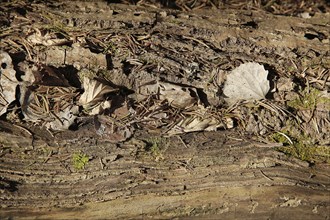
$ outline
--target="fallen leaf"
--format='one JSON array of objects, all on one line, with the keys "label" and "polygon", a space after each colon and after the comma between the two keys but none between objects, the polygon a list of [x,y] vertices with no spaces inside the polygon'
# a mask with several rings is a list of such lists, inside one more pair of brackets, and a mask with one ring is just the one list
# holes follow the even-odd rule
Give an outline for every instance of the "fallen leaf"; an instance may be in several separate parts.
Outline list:
[{"label": "fallen leaf", "polygon": [[209,110],[205,108],[201,108],[198,110],[194,111],[194,113],[189,116],[184,118],[180,121],[175,124],[175,126],[166,133],[170,135],[174,135],[178,134],[199,131],[214,131],[218,129],[219,128],[223,128],[227,129],[232,128],[234,127],[232,118],[226,117],[220,120],[220,119],[207,111]]},{"label": "fallen leaf", "polygon": [[84,91],[79,100],[79,104],[83,106],[84,109],[88,114],[93,115],[100,114],[105,109],[110,107],[111,106],[111,102],[107,101],[105,96],[110,93],[118,91],[118,89],[111,87],[111,86],[99,81],[95,79],[90,79],[86,77],[84,77],[83,83]]},{"label": "fallen leaf", "polygon": [[153,95],[160,100],[167,100],[170,105],[174,107],[179,108],[185,109],[190,107],[197,103],[199,99],[197,93],[196,88],[187,86],[182,86],[174,84],[167,82],[162,82],[158,81],[156,82],[151,82],[146,84],[139,87],[137,94],[137,99],[140,101],[144,100]]},{"label": "fallen leaf", "polygon": [[125,141],[126,140],[132,136],[134,132],[134,128],[132,126],[123,124],[108,116],[104,115],[99,115],[94,117],[94,124],[96,132],[98,135],[112,143],[116,143]]},{"label": "fallen leaf", "polygon": [[225,99],[230,105],[240,100],[257,100],[264,99],[270,88],[269,83],[267,79],[268,72],[264,69],[263,65],[257,63],[252,62],[243,64],[236,68],[228,75],[225,83],[223,92],[226,97]]},{"label": "fallen leaf", "polygon": [[7,112],[7,107],[8,109],[9,104],[16,100],[16,88],[18,84],[18,82],[16,78],[16,72],[13,67],[12,60],[8,53],[4,52],[0,52],[0,115],[1,115]]},{"label": "fallen leaf", "polygon": [[75,105],[74,100],[78,95],[77,89],[73,87],[60,87],[40,86],[33,90],[30,88],[22,85],[20,88],[20,102],[21,108],[25,121],[41,124],[51,129],[56,130],[66,130],[73,124],[75,119],[79,112],[79,107]]}]

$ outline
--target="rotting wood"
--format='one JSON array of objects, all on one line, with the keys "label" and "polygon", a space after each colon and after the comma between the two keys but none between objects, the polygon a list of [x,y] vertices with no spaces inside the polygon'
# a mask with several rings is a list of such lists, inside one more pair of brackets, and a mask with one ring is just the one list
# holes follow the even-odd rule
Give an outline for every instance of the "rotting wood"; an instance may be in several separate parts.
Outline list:
[{"label": "rotting wood", "polygon": [[[270,148],[260,148],[252,141],[233,141],[226,137],[233,132],[224,131],[182,135],[188,148],[187,149],[177,137],[168,138],[166,142],[170,146],[159,146],[159,155],[146,151],[144,139],[133,139],[117,148],[115,144],[100,142],[91,145],[92,139],[82,144],[78,139],[76,143],[65,144],[65,140],[57,147],[39,143],[33,151],[26,148],[29,141],[25,142],[20,138],[1,133],[3,148],[6,147],[16,154],[4,152],[1,158],[2,209],[0,217],[13,217],[20,219],[35,217],[64,219],[72,217],[79,218],[119,218],[156,217],[163,218],[196,216],[212,217],[219,216],[228,217],[250,215],[251,219],[257,216],[277,216],[283,218],[294,212],[296,216],[309,216],[313,218],[326,218],[329,208],[329,189],[330,177],[327,172],[329,167],[325,165],[318,165],[314,167],[308,167]],[[93,158],[86,166],[85,170],[74,170],[70,155],[80,150]],[[52,154],[47,153],[46,148],[53,150]],[[201,142],[196,143],[194,137]],[[37,153],[46,150],[43,154]],[[103,166],[99,163],[101,158]]]}]

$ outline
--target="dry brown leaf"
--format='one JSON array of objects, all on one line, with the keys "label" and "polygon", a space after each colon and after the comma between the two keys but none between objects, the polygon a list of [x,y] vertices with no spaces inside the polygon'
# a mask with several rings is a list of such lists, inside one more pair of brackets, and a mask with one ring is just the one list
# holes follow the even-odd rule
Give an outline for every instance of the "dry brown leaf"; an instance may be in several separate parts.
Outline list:
[{"label": "dry brown leaf", "polygon": [[134,132],[134,128],[132,126],[128,125],[124,125],[108,116],[102,115],[95,116],[94,121],[94,122],[96,133],[105,139],[112,143],[116,143],[125,141],[126,140],[132,136]]},{"label": "dry brown leaf", "polygon": [[167,82],[162,82],[158,81],[156,82],[151,82],[146,84],[139,87],[137,94],[137,99],[140,101],[144,100],[153,95],[157,98],[162,101],[167,100],[170,105],[174,107],[179,108],[185,109],[190,107],[197,103],[199,99],[196,89],[197,88],[185,86],[181,86]]},{"label": "dry brown leaf", "polygon": [[131,114],[131,112],[129,108],[127,103],[123,103],[123,105],[115,109],[111,114],[111,115],[117,119],[121,119],[126,117]]},{"label": "dry brown leaf", "polygon": [[39,86],[36,90],[32,90],[24,86],[21,86],[20,89],[21,94],[20,99],[21,109],[24,116],[24,120],[30,122],[42,124],[48,128],[55,130],[66,130],[73,124],[76,117],[79,112],[79,108],[74,104],[74,100],[78,93],[76,88],[70,87],[59,87]]}]

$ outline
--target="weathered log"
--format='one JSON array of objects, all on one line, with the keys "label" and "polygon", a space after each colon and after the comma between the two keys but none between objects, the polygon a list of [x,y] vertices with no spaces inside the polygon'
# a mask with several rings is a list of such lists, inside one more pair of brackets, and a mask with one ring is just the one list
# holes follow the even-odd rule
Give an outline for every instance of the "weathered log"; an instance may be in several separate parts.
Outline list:
[{"label": "weathered log", "polygon": [[[287,156],[274,150],[274,144],[262,144],[246,139],[240,139],[237,133],[228,131],[191,134],[166,138],[145,136],[141,135],[120,146],[95,139],[89,130],[84,133],[85,140],[79,136],[80,131],[66,133],[70,139],[58,136],[52,143],[40,140],[36,140],[32,149],[30,139],[2,132],[1,179],[2,192],[1,197],[1,218],[29,219],[33,217],[58,219],[79,218],[151,218],[193,217],[198,218],[243,218],[253,219],[266,217],[280,219],[304,218],[317,219],[327,218],[329,211],[329,165],[320,165],[309,167],[309,164]],[[91,157],[84,170],[73,169],[72,154],[82,151]],[[154,151],[148,151],[145,141],[154,138]]]},{"label": "weathered log", "polygon": [[[29,219],[33,218],[52,219],[134,219],[138,218],[229,219],[328,219],[330,215],[330,177],[328,164],[312,165],[276,151],[277,144],[255,142],[253,138],[242,134],[238,130],[193,133],[169,137],[139,131],[127,142],[115,144],[100,139],[94,130],[92,121],[75,131],[69,131],[53,134],[36,126],[27,128],[26,124],[14,125],[1,121],[0,144],[1,148],[0,157],[0,219]],[[66,24],[84,31],[90,30],[103,41],[107,35],[132,35],[150,38],[149,50],[136,51],[135,57],[163,65],[169,72],[164,75],[161,70],[154,74],[144,70],[123,74],[123,57],[113,55],[106,66],[98,67],[111,70],[112,75],[108,77],[115,83],[134,90],[144,80],[162,76],[167,80],[212,90],[217,89],[208,84],[207,79],[211,78],[215,68],[226,69],[241,60],[267,64],[278,75],[285,75],[296,57],[305,56],[311,61],[329,59],[329,14],[316,14],[310,19],[277,16],[260,11],[239,11],[235,10],[182,12],[168,10],[140,8],[135,6],[111,5],[100,2],[61,3],[56,9],[35,4],[36,11],[43,10],[54,13]],[[75,169],[72,157],[75,153],[88,155],[89,161],[83,169]],[[57,66],[63,65],[62,61],[45,57],[49,51],[38,50],[40,62]],[[190,76],[187,69],[192,62],[203,63],[203,75]],[[33,13],[28,10],[27,17]],[[65,65],[74,65],[73,61]],[[157,69],[157,65],[149,68]]]}]

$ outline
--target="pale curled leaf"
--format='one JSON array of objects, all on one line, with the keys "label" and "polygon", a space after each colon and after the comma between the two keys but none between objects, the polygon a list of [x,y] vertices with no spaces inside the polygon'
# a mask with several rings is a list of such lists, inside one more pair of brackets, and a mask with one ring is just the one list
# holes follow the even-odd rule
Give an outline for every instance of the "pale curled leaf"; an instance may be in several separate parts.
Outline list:
[{"label": "pale curled leaf", "polygon": [[208,109],[202,108],[197,111],[194,112],[197,114],[192,114],[192,115],[184,118],[175,124],[175,126],[166,133],[170,135],[174,135],[178,134],[199,131],[214,131],[218,129],[219,128],[233,128],[233,121],[231,118],[227,117],[220,120],[220,119],[216,117],[212,114],[208,112]]},{"label": "pale curled leaf", "polygon": [[[58,45],[62,45],[67,42],[68,42],[68,40],[64,38],[65,39],[60,39],[55,35],[57,34],[49,32],[43,31],[39,30],[41,29],[34,28],[34,33],[33,33],[28,36],[27,36],[26,40],[32,44],[33,45],[42,45],[47,46]],[[43,32],[45,33],[42,33]]]},{"label": "pale curled leaf", "polygon": [[232,104],[240,100],[259,100],[264,98],[270,89],[269,82],[267,79],[268,71],[265,70],[263,66],[257,63],[251,62],[243,64],[236,68],[228,75],[225,83],[223,92],[226,97],[226,101],[230,104]]},{"label": "pale curled leaf", "polygon": [[[105,101],[105,95],[112,92],[118,91],[118,89],[116,89],[95,79],[90,79],[86,77],[84,77],[83,83],[84,91],[79,100],[79,104],[82,105],[85,110],[91,114],[96,114],[100,113],[101,110],[105,110],[103,108],[109,105],[110,103]],[[97,109],[93,110],[95,109],[93,108],[99,108]]]}]

